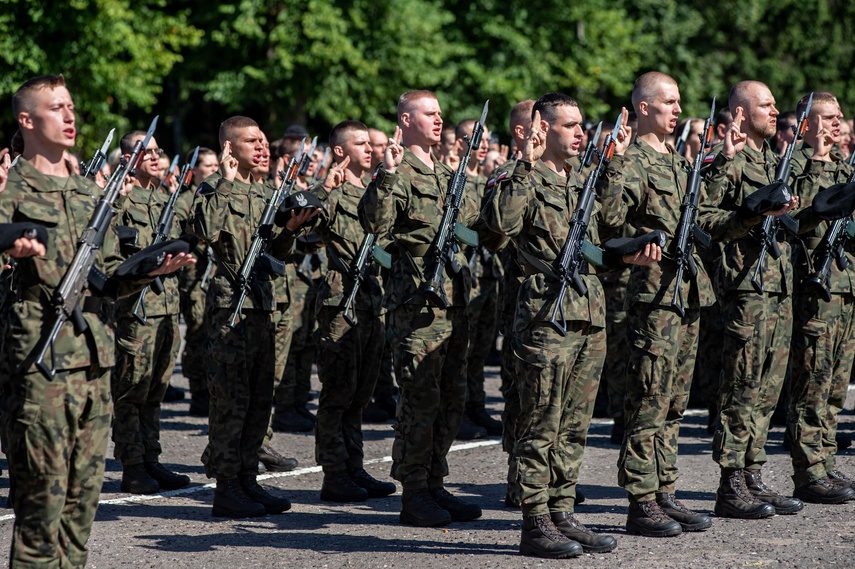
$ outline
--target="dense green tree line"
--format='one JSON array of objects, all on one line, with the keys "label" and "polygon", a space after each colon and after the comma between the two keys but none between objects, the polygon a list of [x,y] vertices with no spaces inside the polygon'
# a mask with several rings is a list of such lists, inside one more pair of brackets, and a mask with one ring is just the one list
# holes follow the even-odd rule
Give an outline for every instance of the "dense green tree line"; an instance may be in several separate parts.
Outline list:
[{"label": "dense green tree line", "polygon": [[5,110],[0,116],[0,144],[7,145],[16,127],[11,111],[11,94],[26,78],[43,73],[65,73],[79,111],[81,150],[89,154],[110,128],[143,128],[155,112],[163,116],[157,139],[167,150],[186,150],[191,143],[215,145],[217,125],[226,115],[240,113],[254,117],[276,138],[289,123],[300,123],[324,137],[333,123],[351,117],[388,130],[393,126],[396,97],[409,88],[428,88],[437,91],[448,121],[476,115],[486,98],[491,100],[490,126],[506,139],[506,113],[516,101],[557,89],[578,99],[586,116],[611,118],[628,100],[633,78],[641,72],[656,69],[672,74],[680,83],[685,115],[701,115],[714,94],[723,105],[730,85],[739,79],[756,78],[769,84],[782,110],[795,107],[795,101],[809,89],[830,89],[838,95],[847,115],[855,110],[855,87],[848,79],[855,60],[855,3],[843,0],[574,0],[564,3],[539,0],[231,0],[216,2],[191,0],[70,0],[64,1],[0,0],[0,99]]}]

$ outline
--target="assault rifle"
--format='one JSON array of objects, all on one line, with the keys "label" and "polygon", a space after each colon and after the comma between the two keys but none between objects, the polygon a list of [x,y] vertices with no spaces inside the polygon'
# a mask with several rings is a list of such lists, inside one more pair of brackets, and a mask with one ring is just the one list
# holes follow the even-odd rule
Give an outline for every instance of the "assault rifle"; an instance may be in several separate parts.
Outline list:
[{"label": "assault rifle", "polygon": [[567,328],[563,302],[569,285],[581,296],[586,296],[588,289],[580,273],[584,261],[583,246],[596,196],[596,185],[600,176],[613,157],[616,145],[616,138],[621,126],[622,114],[617,120],[613,131],[607,137],[596,169],[589,173],[579,197],[569,233],[562,250],[561,256],[552,271],[561,282],[556,302],[550,316],[549,325],[562,336],[566,335]]},{"label": "assault rifle", "polygon": [[691,119],[687,119],[683,129],[680,136],[676,139],[675,144],[675,150],[678,155],[683,156],[686,146],[689,137],[691,133],[691,127],[692,121]]},{"label": "assault rifle", "polygon": [[97,173],[101,170],[107,157],[107,152],[113,139],[115,131],[115,127],[109,133],[104,143],[100,149],[96,151],[90,160],[86,163],[82,162],[80,163],[81,175],[83,177],[94,178]]},{"label": "assault rifle", "polygon": [[[762,243],[757,262],[752,276],[751,283],[756,292],[761,295],[764,291],[763,274],[763,266],[767,253],[777,260],[782,255],[777,242],[777,233],[781,224],[792,234],[797,235],[799,223],[786,213],[780,216],[766,216],[761,227],[761,233]],[[812,105],[813,93],[811,93],[804,111],[798,120],[797,124],[792,127],[794,132],[794,139],[788,146],[784,155],[779,162],[775,182],[784,184],[786,190],[791,170],[791,162],[794,151],[799,142],[801,142],[808,127],[808,116]]]},{"label": "assault rifle", "polygon": [[429,304],[442,308],[448,308],[448,302],[444,290],[444,270],[447,262],[454,275],[458,273],[461,268],[455,257],[457,246],[454,240],[454,236],[464,243],[476,248],[478,244],[477,233],[459,223],[457,220],[465,191],[467,176],[466,172],[471,155],[480,145],[488,110],[489,100],[484,105],[480,120],[473,125],[472,133],[468,138],[467,150],[449,184],[443,215],[439,228],[430,253],[434,260],[430,276],[422,285],[421,288]]},{"label": "assault rifle", "polygon": [[[56,374],[56,361],[54,348],[55,340],[66,321],[71,320],[76,334],[82,334],[88,327],[79,304],[91,271],[95,272],[95,278],[103,279],[94,266],[98,254],[115,213],[113,206],[128,175],[134,175],[146,148],[156,128],[158,117],[155,116],[143,140],[136,142],[128,159],[123,158],[111,176],[79,241],[77,250],[58,287],[54,290],[51,301],[55,316],[49,332],[40,341],[41,346],[34,364],[51,381]],[[49,348],[51,352],[51,362],[48,366],[44,359]]]},{"label": "assault rifle", "polygon": [[602,130],[603,122],[600,120],[594,135],[589,141],[585,151],[581,159],[578,173],[583,173],[584,169],[590,167],[594,157],[598,151],[597,149]]},{"label": "assault rifle", "polygon": [[355,326],[357,322],[356,316],[353,307],[358,291],[362,284],[367,278],[368,270],[373,259],[386,268],[391,268],[391,256],[385,251],[380,246],[376,245],[378,234],[366,234],[363,240],[356,258],[350,268],[349,276],[354,281],[354,285],[345,304],[344,309],[343,316],[346,322],[351,326]]},{"label": "assault rifle", "polygon": [[685,307],[682,292],[682,279],[684,273],[687,269],[693,278],[699,273],[693,257],[695,243],[706,249],[711,246],[711,237],[697,225],[696,219],[700,196],[701,172],[701,167],[706,157],[707,152],[713,141],[715,102],[715,96],[712,102],[709,118],[705,121],[703,134],[701,134],[701,147],[697,155],[694,159],[692,170],[687,181],[686,192],[683,200],[681,216],[677,230],[673,253],[674,259],[678,265],[675,289],[671,305],[679,313],[681,317],[685,316]]},{"label": "assault rifle", "polygon": [[[178,196],[189,184],[192,179],[193,174],[192,170],[198,157],[199,147],[197,146],[189,163],[185,164],[180,174],[179,185],[175,192],[171,193],[161,212],[151,245],[157,244],[168,239],[175,213],[175,206]],[[158,295],[163,293],[165,289],[161,277],[156,277],[149,286],[145,287],[140,293],[133,309],[133,316],[142,324],[147,324],[147,318],[144,303],[145,296],[150,287]],[[170,168],[170,173],[177,163],[178,155],[176,155]],[[155,193],[162,187],[167,176],[164,177]]]},{"label": "assault rifle", "polygon": [[285,272],[284,264],[265,252],[269,241],[276,212],[284,198],[289,195],[295,184],[303,164],[311,153],[304,153],[305,143],[304,137],[296,156],[292,157],[288,165],[287,171],[279,171],[282,180],[279,186],[267,202],[254,234],[250,247],[237,275],[237,286],[240,291],[237,303],[228,324],[229,328],[235,328],[237,321],[242,315],[242,307],[254,283],[255,276],[258,270],[264,270],[284,276]]}]

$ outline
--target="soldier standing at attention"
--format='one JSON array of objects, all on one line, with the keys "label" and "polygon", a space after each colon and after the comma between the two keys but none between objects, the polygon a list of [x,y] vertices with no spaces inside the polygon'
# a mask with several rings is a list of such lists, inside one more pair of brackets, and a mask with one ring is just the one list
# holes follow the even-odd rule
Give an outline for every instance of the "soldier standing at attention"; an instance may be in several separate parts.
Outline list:
[{"label": "soldier standing at attention", "polygon": [[[764,484],[760,470],[766,461],[765,445],[771,418],[779,397],[786,371],[792,331],[792,303],[793,279],[789,245],[780,231],[775,235],[781,254],[777,260],[767,254],[763,267],[764,292],[756,292],[751,281],[763,241],[760,230],[765,216],[744,212],[743,203],[749,195],[775,181],[779,158],[766,141],[775,135],[778,112],[771,92],[765,84],[755,81],[742,81],[733,86],[729,96],[729,105],[734,118],[725,136],[722,149],[712,162],[706,176],[708,205],[702,204],[699,222],[715,241],[723,241],[724,247],[716,278],[716,288],[724,323],[719,400],[720,421],[713,437],[713,458],[720,466],[721,474],[714,512],[719,516],[749,519],[765,518],[776,514],[792,514],[804,508],[801,501],[782,496]],[[763,215],[780,216],[798,204],[798,198],[793,197],[788,205]]]},{"label": "soldier standing at attention", "polygon": [[365,471],[363,461],[362,412],[371,399],[377,378],[385,341],[381,302],[382,288],[377,277],[369,273],[361,284],[354,302],[355,325],[350,325],[344,317],[344,305],[355,285],[352,277],[354,264],[366,235],[359,222],[357,206],[364,191],[363,176],[371,164],[371,146],[367,127],[359,121],[345,121],[336,125],[330,133],[329,142],[335,164],[328,177],[327,185],[333,187],[343,180],[342,184],[328,193],[324,188],[314,193],[325,202],[326,216],[316,221],[315,230],[326,246],[330,266],[320,285],[316,305],[318,327],[320,331],[318,369],[321,386],[317,413],[315,453],[317,463],[323,468],[324,477],[320,495],[322,500],[338,502],[356,502],[371,497],[384,497],[396,492],[394,483],[377,481]]},{"label": "soldier standing at attention", "polygon": [[[460,270],[454,274],[449,263],[445,263],[444,293],[449,302],[448,309],[430,306],[420,286],[427,270],[431,270],[433,242],[438,231],[452,174],[430,150],[440,141],[443,120],[436,95],[429,91],[409,91],[399,98],[397,109],[399,127],[389,143],[383,165],[359,202],[360,221],[367,232],[392,235],[397,249],[389,280],[385,284],[385,305],[389,312],[387,336],[394,350],[395,374],[401,390],[393,448],[392,476],[403,484],[401,523],[420,526],[440,526],[453,521],[467,521],[481,516],[480,506],[459,500],[444,488],[444,479],[448,474],[447,454],[459,427],[463,415],[466,385],[466,354],[468,343],[468,322],[466,308],[470,289],[468,264],[461,252],[455,254]],[[458,222],[469,227],[477,220],[479,213],[474,191],[464,195]]]},{"label": "soldier standing at attention", "polygon": [[[791,444],[790,451],[793,463],[794,496],[810,503],[841,503],[855,496],[855,482],[837,469],[835,458],[837,419],[845,401],[855,355],[855,258],[850,240],[846,239],[843,251],[848,263],[842,271],[836,261],[832,263],[828,284],[829,300],[820,298],[818,288],[807,286],[807,281],[819,268],[815,254],[823,252],[823,239],[833,222],[823,221],[814,214],[811,206],[817,196],[833,185],[848,182],[853,170],[833,147],[840,142],[843,116],[835,96],[828,92],[815,92],[808,118],[810,123],[802,146],[793,154],[794,192],[804,210],[794,214],[800,222],[800,235],[807,249],[796,248],[794,255],[795,280],[793,341],[790,354],[790,400],[787,420]],[[797,115],[801,116],[807,106],[807,96],[798,102]]]},{"label": "soldier standing at attention", "polygon": [[[251,244],[268,196],[261,182],[251,173],[264,159],[263,134],[254,120],[236,115],[224,121],[220,126],[219,139],[223,149],[220,161],[220,173],[209,176],[200,189],[195,220],[196,232],[212,247],[218,261],[218,272],[211,281],[207,295],[207,316],[209,324],[208,379],[210,394],[209,441],[202,458],[207,476],[217,481],[212,512],[214,516],[238,518],[280,513],[290,508],[289,500],[272,496],[257,483],[258,453],[267,430],[272,404],[274,376],[272,311],[274,304],[270,275],[258,269],[254,277],[253,293],[246,297],[241,316],[233,329],[229,323],[238,301],[237,277]],[[274,228],[269,248],[273,257],[283,259],[291,252],[296,230],[314,214],[306,209],[288,221],[284,229]]]},{"label": "soldier standing at attention", "polygon": [[[712,526],[711,518],[688,510],[675,496],[679,428],[687,404],[697,346],[700,307],[713,304],[713,289],[699,257],[694,254],[699,273],[693,278],[687,270],[682,283],[685,311],[683,317],[671,303],[676,285],[677,264],[668,260],[661,263],[632,268],[627,286],[627,330],[630,346],[626,375],[624,407],[625,433],[618,463],[618,482],[627,492],[630,503],[626,526],[628,533],[652,537],[674,536],[684,531],[702,531]],[[639,234],[661,229],[674,243],[681,218],[681,206],[686,190],[688,164],[665,139],[673,133],[681,110],[678,84],[671,76],[651,71],[637,78],[632,93],[632,102],[638,118],[637,135],[634,142],[617,145],[615,158],[609,165],[601,182],[607,186],[609,194],[622,195],[627,208],[627,223]]]},{"label": "soldier standing at attention", "polygon": [[[56,314],[51,299],[76,252],[78,239],[86,228],[102,190],[95,183],[75,175],[72,163],[64,160],[64,152],[75,145],[76,135],[74,105],[62,76],[49,75],[35,78],[23,84],[13,96],[13,110],[26,146],[16,166],[9,171],[5,189],[0,195],[0,219],[13,222],[30,221],[46,226],[50,236],[46,247],[31,239],[19,239],[7,253],[17,260],[13,289],[0,362],[0,398],[4,419],[4,447],[15,492],[11,499],[15,517],[10,557],[10,567],[84,567],[88,556],[87,544],[102,485],[111,415],[109,376],[115,361],[113,330],[100,318],[100,298],[87,291],[80,304],[88,329],[76,335],[70,322],[65,322],[47,358],[56,360],[57,374],[51,382],[32,363],[45,329],[49,329]],[[95,267],[109,275],[122,262],[114,232],[108,230]],[[181,254],[168,258],[148,276],[167,275],[194,261],[191,255]],[[119,294],[139,292],[151,279],[120,284]]]},{"label": "soldier standing at attention", "polygon": [[[560,284],[554,273],[548,275],[538,267],[554,265],[561,255],[574,221],[582,181],[567,161],[578,154],[583,132],[583,118],[575,100],[561,93],[547,93],[534,104],[532,122],[509,183],[501,186],[500,194],[484,208],[485,219],[490,229],[513,239],[525,277],[519,290],[513,334],[509,340],[518,363],[521,410],[517,420],[515,453],[518,466],[523,521],[520,548],[521,554],[549,558],[575,557],[584,552],[609,552],[617,546],[615,538],[595,534],[574,518],[575,490],[605,353],[605,302],[600,282],[583,267],[580,272],[588,291],[585,295],[570,287],[562,301],[567,330],[564,336],[552,327],[549,319],[558,297]],[[619,194],[599,197],[585,236],[591,243],[599,243],[601,230],[613,231],[622,224],[624,210]],[[647,253],[630,260],[642,263],[654,261],[659,247],[649,246]],[[622,128],[619,137],[629,138],[629,130]]]},{"label": "soldier standing at attention", "polygon": [[[137,315],[134,314],[139,294],[118,300],[115,305],[116,365],[111,384],[114,409],[112,437],[114,444],[114,457],[121,462],[123,471],[121,489],[132,494],[149,494],[164,490],[174,490],[190,484],[189,476],[174,473],[158,461],[162,450],[160,443],[160,418],[161,404],[172,374],[180,343],[178,324],[179,307],[178,280],[176,275],[162,278],[163,291],[158,295],[152,288],[147,288]],[[158,190],[159,158],[163,153],[152,136],[136,173],[134,188],[124,197],[119,213],[113,220],[114,225],[131,227],[138,232],[137,244],[140,249],[151,245],[162,210],[169,198],[169,191],[165,188]],[[120,147],[123,154],[128,158],[135,144],[146,137],[145,131],[132,131],[121,138]],[[167,238],[178,237],[181,232],[178,223],[173,222]]]}]

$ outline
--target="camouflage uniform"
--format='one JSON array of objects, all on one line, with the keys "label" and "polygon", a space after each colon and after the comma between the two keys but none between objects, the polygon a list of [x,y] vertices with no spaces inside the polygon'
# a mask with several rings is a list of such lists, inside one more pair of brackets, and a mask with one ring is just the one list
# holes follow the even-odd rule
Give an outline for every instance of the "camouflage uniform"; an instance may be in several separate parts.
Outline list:
[{"label": "camouflage uniform", "polygon": [[[100,315],[100,299],[87,294],[81,303],[88,330],[78,335],[69,322],[63,325],[52,351],[47,350],[46,363],[55,358],[58,375],[50,382],[32,364],[44,330],[50,328],[55,314],[49,301],[75,253],[79,237],[87,225],[101,191],[94,183],[73,174],[64,179],[41,174],[23,157],[9,173],[7,185],[0,197],[0,219],[11,221],[31,221],[47,226],[50,237],[45,256],[18,260],[13,275],[13,297],[5,318],[7,326],[0,363],[0,402],[5,420],[4,447],[15,492],[11,499],[15,515],[10,560],[11,566],[84,566],[89,552],[86,547],[102,486],[111,413],[109,371],[115,363],[114,333]],[[115,234],[108,230],[95,267],[110,275],[121,261]],[[127,294],[140,290],[144,283],[121,284],[120,293]],[[74,172],[71,162],[66,163],[69,172]]]},{"label": "camouflage uniform", "polygon": [[[443,205],[452,172],[434,157],[434,169],[430,169],[409,150],[405,150],[402,162],[394,174],[381,169],[366,190],[359,204],[360,221],[367,231],[391,235],[397,245],[391,275],[385,285],[384,305],[390,313],[387,323],[387,337],[394,351],[395,376],[401,389],[393,450],[392,477],[400,481],[405,490],[442,487],[444,477],[448,475],[447,453],[458,431],[463,414],[466,386],[466,355],[468,344],[468,320],[466,311],[470,290],[470,276],[465,257],[459,252],[455,254],[461,270],[455,275],[446,263],[444,289],[450,305],[445,309],[430,306],[419,289],[424,273],[434,261],[429,255],[442,217]],[[464,196],[458,221],[464,225],[471,225],[478,218],[478,205],[470,192]]]},{"label": "camouflage uniform", "polygon": [[[567,336],[562,336],[547,324],[558,293],[559,283],[555,276],[540,273],[532,261],[533,257],[551,266],[560,255],[572,222],[580,181],[572,171],[566,179],[541,162],[518,161],[515,166],[510,183],[502,187],[490,206],[484,209],[485,221],[493,231],[512,237],[519,251],[519,260],[526,276],[520,288],[511,343],[517,363],[521,409],[517,422],[515,453],[518,467],[523,517],[573,511],[576,493],[575,489],[605,352],[605,297],[596,276],[584,274],[583,278],[588,287],[587,296],[580,296],[572,287],[568,289],[563,306],[567,319]],[[620,226],[623,209],[619,195],[599,200],[587,233],[588,240],[599,243],[599,229]]]},{"label": "camouflage uniform", "polygon": [[[296,279],[296,271],[293,263],[286,263],[286,277],[273,280],[273,293],[275,301],[275,308],[272,318],[275,327],[274,338],[274,405],[284,405],[293,408],[293,388],[286,379],[286,373],[294,329],[292,306],[291,302],[293,286]],[[273,417],[272,414],[263,443],[266,447],[273,438]]]},{"label": "camouflage uniform", "polygon": [[317,413],[315,454],[317,463],[327,472],[344,470],[355,471],[363,468],[362,411],[371,399],[377,379],[384,342],[384,327],[381,308],[382,290],[377,276],[371,275],[360,285],[354,305],[357,325],[352,327],[343,318],[343,307],[354,285],[349,273],[366,234],[358,221],[357,206],[364,190],[347,181],[329,194],[322,188],[315,193],[324,201],[327,215],[316,224],[315,230],[324,242],[329,260],[329,269],[320,284],[316,305],[319,339],[318,377],[322,383]]},{"label": "camouflage uniform", "polygon": [[[115,304],[116,365],[111,384],[114,406],[114,417],[112,439],[114,443],[114,457],[126,466],[148,462],[157,462],[162,450],[160,443],[160,410],[163,397],[170,380],[180,344],[178,325],[179,302],[177,276],[160,277],[165,290],[159,295],[149,288],[146,292],[139,313],[146,316],[147,323],[141,323],[134,317],[134,310],[139,294],[120,300]],[[161,211],[169,198],[168,192],[160,192],[151,184],[147,189],[136,185],[123,201],[123,207],[113,221],[114,225],[127,226],[138,231],[138,246],[144,248],[151,244]],[[180,236],[178,224],[173,222],[168,238]]]},{"label": "camouflage uniform", "polygon": [[629,267],[621,270],[598,275],[603,288],[606,300],[606,328],[607,346],[601,383],[605,382],[608,415],[616,424],[624,423],[624,402],[626,390],[626,368],[630,352],[630,345],[627,326],[626,296],[630,272]]},{"label": "camouflage uniform", "polygon": [[761,151],[747,146],[730,161],[720,152],[713,161],[706,175],[707,195],[716,197],[700,210],[699,221],[714,239],[726,243],[714,283],[724,323],[719,400],[721,425],[717,426],[713,441],[713,459],[724,469],[744,469],[759,470],[766,461],[765,445],[771,418],[779,397],[787,365],[787,358],[792,332],[791,298],[792,276],[789,244],[778,235],[781,258],[776,260],[767,254],[764,263],[765,293],[755,293],[750,281],[761,247],[759,219],[743,220],[734,214],[747,195],[775,180],[778,157],[765,142]]},{"label": "camouflage uniform", "polygon": [[788,423],[794,472],[793,479],[797,489],[823,478],[835,468],[837,417],[844,405],[855,354],[855,310],[855,258],[851,241],[847,240],[845,250],[849,265],[843,271],[834,262],[830,274],[831,302],[826,302],[803,285],[805,278],[818,269],[805,254],[813,256],[831,223],[821,221],[811,214],[810,206],[818,192],[836,183],[847,182],[852,170],[838,155],[831,162],[810,160],[814,150],[805,146],[795,152],[792,160],[795,193],[800,199],[801,214],[795,214],[800,222],[800,233],[808,251],[796,247],[794,254],[795,282],[793,341],[791,350],[790,403],[788,413]]},{"label": "camouflage uniform", "polygon": [[326,271],[326,259],[324,253],[311,245],[302,246],[297,243],[298,252],[291,255],[291,259],[295,277],[290,283],[291,315],[292,336],[283,380],[277,391],[277,403],[283,403],[287,406],[305,407],[309,399],[312,368],[317,350],[316,330],[318,325],[315,312],[316,301],[322,276]]},{"label": "camouflage uniform", "polygon": [[[273,350],[274,346],[272,313],[275,307],[270,275],[256,271],[253,293],[247,296],[242,317],[233,330],[228,323],[237,301],[236,277],[244,260],[265,205],[268,194],[259,182],[248,184],[236,180],[231,182],[214,173],[202,184],[195,219],[196,232],[212,247],[218,261],[218,272],[210,282],[205,313],[209,323],[208,380],[210,395],[209,442],[202,456],[207,477],[223,480],[235,479],[240,475],[256,475],[258,466],[258,452],[268,427],[273,396],[274,370]],[[293,233],[274,228],[268,251],[276,258],[285,258],[293,246]]]}]

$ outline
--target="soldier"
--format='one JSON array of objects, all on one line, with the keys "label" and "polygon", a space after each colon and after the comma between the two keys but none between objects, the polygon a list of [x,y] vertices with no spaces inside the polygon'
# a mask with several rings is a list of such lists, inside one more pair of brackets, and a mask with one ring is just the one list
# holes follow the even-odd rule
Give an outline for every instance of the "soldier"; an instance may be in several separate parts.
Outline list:
[{"label": "soldier", "polygon": [[326,215],[316,223],[315,230],[325,244],[329,259],[329,268],[320,285],[316,305],[318,327],[320,332],[318,370],[321,387],[317,415],[315,453],[317,463],[323,468],[324,477],[320,495],[322,500],[338,502],[356,502],[371,497],[385,497],[395,492],[395,484],[376,480],[365,471],[363,463],[362,413],[371,398],[379,371],[381,355],[384,345],[384,328],[381,303],[382,293],[379,280],[371,274],[362,282],[353,306],[356,323],[351,326],[344,317],[344,305],[355,284],[352,278],[354,264],[366,235],[358,221],[357,205],[364,190],[363,177],[371,162],[371,148],[367,126],[357,121],[345,121],[332,128],[329,143],[336,166],[331,169],[329,185],[335,187],[343,177],[343,183],[328,194],[324,189],[315,193],[325,202]]},{"label": "soldier", "polygon": [[[428,304],[420,285],[425,269],[431,269],[431,249],[443,213],[442,204],[447,192],[451,173],[430,150],[441,141],[442,115],[436,95],[429,91],[410,91],[400,97],[397,108],[399,126],[389,143],[383,165],[359,202],[360,221],[368,232],[392,235],[397,249],[389,281],[385,283],[385,305],[389,312],[387,337],[394,350],[395,375],[401,389],[393,449],[392,476],[403,484],[400,523],[422,526],[440,526],[453,521],[468,521],[482,516],[480,506],[460,500],[445,489],[443,480],[448,474],[447,454],[462,420],[466,385],[466,352],[468,344],[468,320],[466,314],[470,276],[466,260],[459,251],[454,259],[461,270],[455,274],[446,263],[443,291],[449,301],[449,308],[434,307]],[[464,196],[458,222],[470,226],[478,218],[478,206],[470,193]]]},{"label": "soldier", "polygon": [[[121,489],[132,494],[150,494],[163,490],[174,490],[190,484],[189,476],[174,473],[158,461],[162,450],[160,443],[160,420],[161,402],[169,384],[180,343],[178,324],[179,304],[177,275],[160,279],[164,290],[159,295],[149,287],[142,297],[135,295],[117,301],[114,307],[116,344],[116,366],[111,383],[114,411],[112,438],[114,445],[114,457],[121,462],[123,471]],[[140,249],[151,245],[161,212],[169,198],[169,191],[161,189],[158,184],[159,165],[158,159],[163,153],[152,135],[137,171],[133,188],[124,198],[119,213],[113,220],[114,225],[130,227],[138,232],[137,244]],[[120,148],[125,156],[129,157],[134,145],[145,138],[145,131],[131,131],[121,139]],[[168,238],[177,237],[181,232],[177,223],[173,223]]]},{"label": "soldier", "polygon": [[[836,96],[828,92],[815,92],[808,119],[810,123],[802,145],[793,155],[794,189],[802,209],[795,216],[800,222],[800,235],[807,249],[796,248],[794,255],[794,277],[795,283],[793,340],[790,355],[790,401],[787,419],[794,473],[795,497],[814,503],[841,503],[855,496],[855,482],[839,471],[835,461],[837,417],[845,401],[855,353],[855,257],[848,239],[843,252],[848,262],[843,270],[837,262],[832,263],[829,282],[830,301],[821,298],[817,287],[808,285],[818,267],[816,255],[825,253],[823,239],[832,224],[816,217],[811,206],[816,196],[831,186],[849,181],[852,170],[834,149],[840,141],[843,119]],[[801,116],[807,106],[807,96],[798,102],[797,115]]]},{"label": "soldier", "polygon": [[[0,220],[31,221],[47,226],[50,236],[47,247],[35,240],[20,238],[7,253],[17,260],[12,307],[6,314],[7,326],[0,363],[0,397],[4,419],[4,446],[15,491],[10,498],[15,515],[10,561],[10,567],[85,566],[88,554],[87,544],[102,485],[111,414],[109,372],[115,361],[113,333],[99,314],[101,298],[86,290],[81,306],[87,329],[77,335],[66,322],[46,357],[55,361],[58,373],[52,382],[35,367],[33,355],[56,314],[51,299],[75,254],[77,240],[86,228],[102,190],[93,183],[74,174],[73,164],[63,160],[64,151],[74,146],[76,137],[74,105],[62,76],[48,75],[28,80],[13,96],[13,110],[21,130],[25,147],[22,157],[9,172],[5,190],[0,195]],[[121,261],[113,231],[107,232],[95,267],[110,275]],[[168,256],[148,277],[169,274],[194,261],[190,255]],[[119,294],[131,294],[152,281],[148,279],[120,284]]]},{"label": "soldier", "polygon": [[[694,255],[699,270],[695,278],[685,271],[681,291],[685,300],[685,312],[682,316],[671,303],[676,285],[677,264],[669,262],[633,268],[627,286],[627,333],[630,344],[626,375],[624,410],[626,430],[618,463],[618,482],[627,492],[630,503],[626,525],[627,533],[652,537],[678,536],[682,531],[703,531],[711,526],[712,520],[685,507],[674,495],[679,474],[676,464],[680,423],[687,404],[697,346],[700,307],[712,304],[713,293],[710,281],[699,259]],[[617,157],[610,163],[602,180],[610,193],[622,194],[627,207],[627,223],[638,233],[663,230],[673,244],[681,218],[681,206],[687,183],[687,162],[665,140],[674,130],[681,110],[679,89],[674,78],[658,72],[649,72],[637,78],[632,93],[632,103],[638,118],[637,136],[633,144],[619,144],[616,150]]]},{"label": "soldier", "polygon": [[[233,329],[229,324],[238,301],[237,278],[263,211],[267,194],[260,182],[251,172],[264,159],[263,135],[254,120],[237,115],[226,120],[220,126],[219,139],[223,149],[220,159],[220,173],[210,176],[201,186],[195,219],[195,230],[214,250],[218,263],[218,272],[210,282],[207,297],[207,317],[209,322],[208,381],[210,396],[209,441],[202,458],[207,476],[217,480],[212,513],[217,516],[238,518],[280,513],[290,508],[288,499],[274,497],[257,483],[258,453],[268,427],[273,394],[273,323],[271,319],[274,303],[269,275],[259,271],[254,275],[253,294],[247,296],[240,318]],[[308,208],[290,219],[283,230],[273,230],[270,246],[272,256],[281,259],[286,257],[293,245],[295,231],[315,213]]]},{"label": "soldier", "polygon": [[776,131],[774,136],[775,146],[774,151],[781,156],[786,150],[787,146],[793,142],[794,138],[794,127],[797,121],[797,115],[796,111],[786,111],[779,114],[776,120]]},{"label": "soldier", "polygon": [[[762,293],[755,292],[751,278],[759,257],[762,239],[757,231],[763,220],[763,215],[746,214],[741,206],[749,195],[774,181],[779,160],[766,140],[774,135],[778,113],[774,98],[766,85],[755,81],[742,81],[730,90],[729,105],[734,119],[724,139],[723,148],[711,163],[706,176],[708,203],[702,204],[699,222],[724,247],[715,282],[724,324],[719,400],[720,422],[713,437],[713,458],[720,465],[721,475],[714,512],[719,516],[752,519],[799,511],[804,506],[800,501],[783,496],[763,484],[761,470],[766,460],[765,446],[771,416],[779,396],[787,364],[787,355],[792,333],[790,246],[777,234],[781,256],[776,260],[767,255],[763,266],[765,286]],[[799,203],[794,196],[788,205],[764,215],[780,216]]]},{"label": "soldier", "polygon": [[[511,343],[518,365],[521,411],[517,421],[516,457],[521,488],[523,521],[520,548],[522,554],[550,558],[576,557],[583,552],[609,552],[617,546],[615,538],[595,534],[574,518],[575,489],[605,352],[605,308],[602,290],[596,278],[583,269],[581,277],[588,288],[586,296],[570,288],[563,300],[563,312],[568,318],[566,336],[559,333],[549,323],[552,305],[557,301],[559,282],[554,272],[545,272],[560,257],[574,219],[581,181],[566,162],[578,154],[582,138],[582,116],[576,102],[565,94],[547,93],[534,104],[532,123],[522,149],[524,155],[514,168],[510,183],[502,186],[499,195],[484,207],[485,221],[492,230],[514,239],[525,276],[520,289]],[[601,229],[613,230],[621,225],[624,212],[619,193],[598,198],[598,211],[587,228],[587,239],[598,244]],[[655,261],[657,247],[649,246],[645,257],[625,260],[644,263]],[[619,134],[621,140],[630,138],[625,127]]]},{"label": "soldier", "polygon": [[382,162],[388,142],[388,136],[381,130],[374,128],[369,128],[369,135],[372,152],[372,157],[369,172],[373,172]]}]

